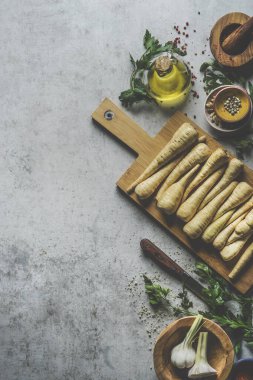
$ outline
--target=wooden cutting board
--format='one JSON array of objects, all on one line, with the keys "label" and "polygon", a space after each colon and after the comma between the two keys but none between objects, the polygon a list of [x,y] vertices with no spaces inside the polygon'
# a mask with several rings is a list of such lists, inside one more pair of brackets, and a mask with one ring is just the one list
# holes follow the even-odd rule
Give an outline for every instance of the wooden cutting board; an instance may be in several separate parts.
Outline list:
[{"label": "wooden cutting board", "polygon": [[[213,150],[222,146],[218,142],[199,127],[181,112],[177,112],[169,119],[165,125],[155,137],[150,136],[128,116],[108,99],[105,99],[93,113],[92,118],[104,128],[117,138],[138,155],[137,159],[132,164],[118,181],[117,185],[122,191],[128,197],[137,204],[186,246],[193,253],[199,257],[228,281],[228,274],[232,268],[220,258],[218,251],[211,246],[206,244],[199,239],[195,240],[190,240],[182,229],[184,224],[175,216],[166,216],[157,209],[154,200],[143,203],[139,201],[135,193],[128,194],[126,190],[131,183],[141,174],[146,167],[171,138],[180,125],[185,122],[189,122],[195,126],[200,136],[206,136],[208,146]],[[253,265],[250,265],[239,278],[237,282],[233,283],[234,287],[242,293],[246,293],[253,285]],[[253,171],[245,166],[244,171],[240,179],[246,181],[253,186]]]}]

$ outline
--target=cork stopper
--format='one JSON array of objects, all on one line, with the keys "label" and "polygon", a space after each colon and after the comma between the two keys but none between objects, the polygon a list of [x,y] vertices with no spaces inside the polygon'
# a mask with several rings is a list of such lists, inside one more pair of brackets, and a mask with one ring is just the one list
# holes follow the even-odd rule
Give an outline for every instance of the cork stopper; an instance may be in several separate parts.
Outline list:
[{"label": "cork stopper", "polygon": [[154,68],[157,72],[159,76],[164,76],[170,72],[172,70],[173,64],[171,60],[168,56],[161,56],[157,58],[154,63]]}]

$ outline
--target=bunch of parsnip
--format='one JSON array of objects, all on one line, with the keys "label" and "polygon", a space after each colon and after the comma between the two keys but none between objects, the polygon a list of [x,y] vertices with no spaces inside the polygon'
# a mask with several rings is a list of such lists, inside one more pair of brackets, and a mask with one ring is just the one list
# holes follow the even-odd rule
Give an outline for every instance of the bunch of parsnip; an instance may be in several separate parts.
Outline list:
[{"label": "bunch of parsnip", "polygon": [[[195,128],[190,123],[184,123],[177,131],[162,150],[128,189],[128,192],[134,191],[141,200],[152,197],[156,193],[157,208],[169,215],[175,213],[180,219],[186,223],[183,230],[192,239],[201,238],[204,242],[209,243],[219,250],[223,260],[230,261],[238,258],[245,246],[253,235],[253,189],[247,182],[240,182],[236,180],[243,168],[243,163],[235,157],[231,159],[225,149],[219,148],[212,152],[206,143],[204,137],[199,137]],[[241,256],[229,276],[232,280],[237,276],[253,256],[253,243],[251,243]]]}]

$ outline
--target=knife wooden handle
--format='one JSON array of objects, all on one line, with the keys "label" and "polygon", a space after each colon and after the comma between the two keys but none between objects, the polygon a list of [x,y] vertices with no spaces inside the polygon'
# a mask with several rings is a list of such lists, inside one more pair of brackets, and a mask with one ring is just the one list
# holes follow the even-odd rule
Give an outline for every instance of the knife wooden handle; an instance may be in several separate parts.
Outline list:
[{"label": "knife wooden handle", "polygon": [[171,272],[176,272],[176,274],[180,275],[180,276],[186,272],[176,263],[169,257],[160,249],[148,239],[142,239],[140,243],[140,245],[145,254],[146,254],[163,267]]}]

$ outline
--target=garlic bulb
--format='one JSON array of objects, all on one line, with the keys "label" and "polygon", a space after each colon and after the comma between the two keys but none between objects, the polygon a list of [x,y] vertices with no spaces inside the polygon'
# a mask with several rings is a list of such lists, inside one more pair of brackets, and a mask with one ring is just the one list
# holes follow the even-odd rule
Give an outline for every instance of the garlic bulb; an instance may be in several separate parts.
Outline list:
[{"label": "garlic bulb", "polygon": [[206,350],[207,352],[207,344],[208,332],[201,332],[199,335],[197,351],[195,363],[193,367],[189,370],[188,377],[192,379],[196,379],[215,375],[218,372],[212,367],[211,367],[207,361]]},{"label": "garlic bulb", "polygon": [[196,353],[192,346],[193,339],[194,339],[199,330],[203,317],[202,315],[198,315],[195,319],[183,342],[173,348],[171,354],[171,361],[174,366],[178,368],[188,368],[192,367],[195,361]]}]

